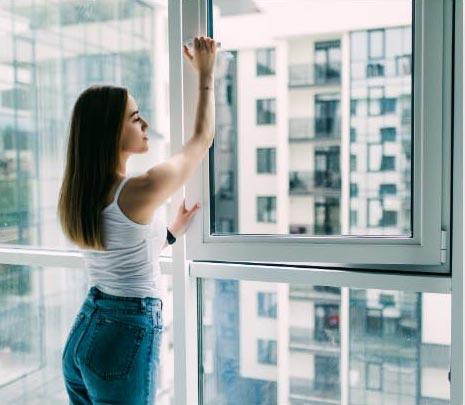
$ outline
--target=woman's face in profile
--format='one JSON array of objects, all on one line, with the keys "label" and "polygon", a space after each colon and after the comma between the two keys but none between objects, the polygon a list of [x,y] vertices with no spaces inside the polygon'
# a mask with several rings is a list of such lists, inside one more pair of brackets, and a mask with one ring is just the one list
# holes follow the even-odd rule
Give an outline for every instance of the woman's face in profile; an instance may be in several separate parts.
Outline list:
[{"label": "woman's face in profile", "polygon": [[123,152],[136,153],[143,153],[147,151],[149,147],[148,136],[147,132],[148,124],[138,112],[138,107],[133,97],[129,93],[125,111],[123,122],[121,138],[121,149]]}]

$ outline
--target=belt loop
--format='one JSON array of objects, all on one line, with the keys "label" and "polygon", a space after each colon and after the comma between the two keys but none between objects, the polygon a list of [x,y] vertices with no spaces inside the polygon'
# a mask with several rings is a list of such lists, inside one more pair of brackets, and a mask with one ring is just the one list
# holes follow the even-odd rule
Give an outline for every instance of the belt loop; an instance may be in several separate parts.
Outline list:
[{"label": "belt loop", "polygon": [[93,286],[92,288],[91,286],[91,296],[92,304],[95,305],[96,297],[97,293],[97,289]]},{"label": "belt loop", "polygon": [[140,308],[142,313],[145,313],[146,307],[146,305],[145,298],[141,298],[140,301]]}]

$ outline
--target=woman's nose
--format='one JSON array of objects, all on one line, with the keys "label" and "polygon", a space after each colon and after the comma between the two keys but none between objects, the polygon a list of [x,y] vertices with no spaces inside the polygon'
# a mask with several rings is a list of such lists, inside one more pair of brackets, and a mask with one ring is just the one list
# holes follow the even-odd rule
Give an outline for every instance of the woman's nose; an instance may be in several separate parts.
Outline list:
[{"label": "woman's nose", "polygon": [[142,126],[145,128],[147,128],[149,126],[147,122],[141,117],[142,122]]}]

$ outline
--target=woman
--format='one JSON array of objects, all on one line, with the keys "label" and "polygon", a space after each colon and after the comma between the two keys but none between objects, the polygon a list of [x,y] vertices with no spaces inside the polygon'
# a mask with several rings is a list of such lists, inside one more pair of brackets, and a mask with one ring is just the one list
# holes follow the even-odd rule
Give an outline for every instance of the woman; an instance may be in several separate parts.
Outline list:
[{"label": "woman", "polygon": [[192,52],[184,45],[184,56],[191,62],[199,77],[199,92],[194,132],[178,153],[140,175],[126,177],[126,162],[132,153],[144,153],[148,148],[147,123],[138,112],[137,104],[125,88],[110,86],[93,86],[84,91],[77,100],[72,114],[65,172],[58,203],[58,215],[65,235],[82,249],[91,287],[76,317],[63,349],[62,363],[66,389],[72,404],[114,403],[123,404],[153,404],[155,397],[161,335],[163,328],[159,282],[160,272],[158,258],[161,249],[184,233],[200,204],[187,211],[183,202],[168,230],[156,210],[188,180],[206,155],[214,137],[214,69],[217,47],[216,43],[208,37],[195,37]]}]

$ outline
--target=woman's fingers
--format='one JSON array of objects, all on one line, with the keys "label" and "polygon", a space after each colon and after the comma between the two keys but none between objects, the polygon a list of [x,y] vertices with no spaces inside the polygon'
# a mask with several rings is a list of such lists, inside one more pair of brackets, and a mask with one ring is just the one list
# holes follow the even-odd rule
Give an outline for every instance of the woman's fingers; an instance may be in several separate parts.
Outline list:
[{"label": "woman's fingers", "polygon": [[183,45],[184,55],[189,59],[192,61],[193,60],[193,56],[190,52],[187,46],[185,45]]}]

